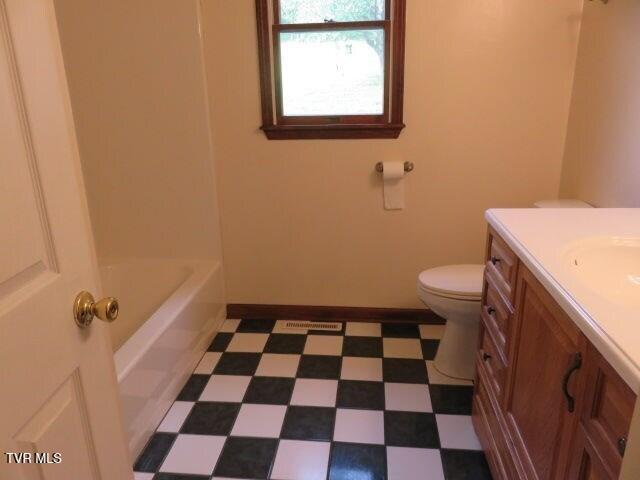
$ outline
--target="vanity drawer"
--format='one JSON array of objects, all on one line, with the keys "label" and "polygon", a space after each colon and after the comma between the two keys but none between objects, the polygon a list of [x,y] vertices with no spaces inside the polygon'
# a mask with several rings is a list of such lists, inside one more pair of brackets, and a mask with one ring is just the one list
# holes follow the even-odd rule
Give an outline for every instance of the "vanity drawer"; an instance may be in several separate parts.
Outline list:
[{"label": "vanity drawer", "polygon": [[507,341],[510,324],[512,320],[513,312],[511,305],[506,301],[498,289],[491,277],[485,276],[484,294],[481,313],[484,324],[491,334],[496,346],[500,351],[502,357],[506,362],[507,356]]},{"label": "vanity drawer", "polygon": [[487,254],[486,273],[495,280],[496,286],[512,304],[514,299],[517,274],[518,259],[515,254],[498,235],[492,228],[489,228],[489,235],[487,249]]},{"label": "vanity drawer", "polygon": [[486,370],[480,362],[477,366],[478,373],[474,389],[472,409],[472,419],[474,426],[487,457],[493,476],[496,480],[513,480],[521,477],[517,472],[514,460],[515,456],[506,432],[506,425],[499,408],[486,386],[487,378]]},{"label": "vanity drawer", "polygon": [[505,383],[507,371],[507,367],[501,354],[496,347],[491,335],[485,324],[482,334],[482,339],[479,353],[479,362],[482,364],[490,385],[489,387],[495,395],[495,398],[499,400],[502,398],[502,394]]},{"label": "vanity drawer", "polygon": [[493,477],[497,480],[507,480],[510,478],[506,472],[504,455],[505,457],[505,453],[501,447],[502,439],[496,425],[496,416],[488,401],[488,398],[480,379],[476,387],[477,393],[473,396],[472,411],[472,420],[475,431],[479,439],[483,449]]},{"label": "vanity drawer", "polygon": [[588,439],[599,454],[608,468],[617,475],[620,470],[636,399],[636,395],[595,348],[591,344],[588,349],[586,366],[587,370],[587,386],[585,394],[585,401],[582,409],[580,422]]}]

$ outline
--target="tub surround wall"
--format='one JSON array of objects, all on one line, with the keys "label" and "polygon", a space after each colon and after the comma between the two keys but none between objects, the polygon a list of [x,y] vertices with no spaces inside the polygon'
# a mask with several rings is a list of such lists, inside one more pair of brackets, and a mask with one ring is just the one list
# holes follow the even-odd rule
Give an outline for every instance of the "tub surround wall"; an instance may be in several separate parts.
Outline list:
[{"label": "tub surround wall", "polygon": [[[114,340],[116,368],[131,452],[135,458],[176,397],[225,316],[224,285],[220,231],[203,58],[199,24],[200,6],[198,0],[123,0],[98,1],[56,0],[56,11],[96,245],[101,264],[117,263],[121,277],[103,279],[104,294],[121,297],[121,321],[138,323],[131,325],[119,325]],[[186,266],[188,271],[163,285],[161,269]]]},{"label": "tub surround wall", "polygon": [[579,198],[601,207],[640,207],[640,113],[640,37],[637,32],[640,25],[640,2],[633,0],[616,0],[604,5],[600,2],[586,2],[583,18],[562,178],[561,195]]},{"label": "tub surround wall", "polygon": [[104,291],[118,299],[119,304],[123,306],[117,320],[109,325],[114,352],[120,349],[161,306],[193,272],[193,267],[179,261],[171,261],[141,260],[134,260],[115,262],[102,265],[99,270]]},{"label": "tub surround wall", "polygon": [[[542,2],[407,0],[405,129],[398,140],[268,141],[258,128],[261,123],[255,0],[203,0],[204,40],[219,185],[228,300],[235,303],[271,303],[295,305],[335,305],[369,307],[422,308],[414,291],[418,272],[441,263],[481,262],[486,231],[482,214],[488,207],[529,207],[535,200],[557,197],[582,4],[582,0],[546,0]],[[389,160],[413,161],[416,169],[406,177],[406,209],[398,212],[383,211],[381,178],[374,171],[375,162]]]},{"label": "tub surround wall", "polygon": [[203,258],[221,260],[221,253],[217,202],[213,168],[207,98],[199,30],[199,4],[197,0],[125,0],[95,1],[55,0],[65,62],[98,255],[111,258]]}]

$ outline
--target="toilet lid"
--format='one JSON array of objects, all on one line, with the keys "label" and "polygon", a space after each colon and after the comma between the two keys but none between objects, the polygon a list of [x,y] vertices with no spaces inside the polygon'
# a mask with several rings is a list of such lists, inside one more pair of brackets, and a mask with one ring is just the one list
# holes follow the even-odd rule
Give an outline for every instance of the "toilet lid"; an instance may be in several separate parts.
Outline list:
[{"label": "toilet lid", "polygon": [[419,273],[419,286],[425,290],[433,293],[439,295],[456,298],[469,298],[476,299],[481,297],[483,284],[484,265],[450,265],[430,269]]}]

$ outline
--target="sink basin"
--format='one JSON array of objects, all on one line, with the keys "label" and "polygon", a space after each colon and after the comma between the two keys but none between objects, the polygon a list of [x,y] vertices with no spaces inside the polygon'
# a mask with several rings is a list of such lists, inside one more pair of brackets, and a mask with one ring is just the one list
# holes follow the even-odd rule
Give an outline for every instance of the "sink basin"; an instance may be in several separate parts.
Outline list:
[{"label": "sink basin", "polygon": [[563,255],[564,264],[576,279],[595,294],[619,305],[630,307],[640,307],[640,238],[603,237],[582,240],[571,245]]}]

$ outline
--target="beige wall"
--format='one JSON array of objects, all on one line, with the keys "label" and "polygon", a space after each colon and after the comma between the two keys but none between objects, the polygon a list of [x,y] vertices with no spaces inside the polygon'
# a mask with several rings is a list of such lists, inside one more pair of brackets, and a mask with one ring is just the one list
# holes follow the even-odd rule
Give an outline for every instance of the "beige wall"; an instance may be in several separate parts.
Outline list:
[{"label": "beige wall", "polygon": [[562,180],[562,195],[579,197],[600,207],[640,207],[640,3],[636,0],[616,0],[604,5],[600,2],[586,2],[576,70],[576,74]]},{"label": "beige wall", "polygon": [[[483,213],[488,207],[527,206],[537,199],[557,197],[582,0],[515,1],[511,0],[408,0],[405,117],[407,127],[398,140],[320,141],[267,141],[260,131],[260,105],[254,0],[203,0],[206,63],[208,67],[216,161],[218,171],[228,299],[232,302],[401,307],[419,307],[415,292],[416,275],[423,269],[440,264],[481,261],[486,230]],[[416,170],[406,178],[406,210],[398,212],[383,211],[380,178],[373,173],[374,163],[383,160],[411,160]]]},{"label": "beige wall", "polygon": [[198,19],[198,0],[112,0],[106,1],[56,0],[64,56],[98,252],[101,257],[146,257],[221,258],[217,202],[215,188],[205,79]]}]

